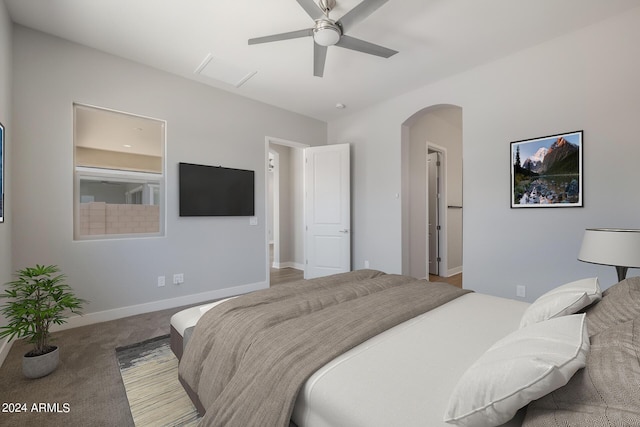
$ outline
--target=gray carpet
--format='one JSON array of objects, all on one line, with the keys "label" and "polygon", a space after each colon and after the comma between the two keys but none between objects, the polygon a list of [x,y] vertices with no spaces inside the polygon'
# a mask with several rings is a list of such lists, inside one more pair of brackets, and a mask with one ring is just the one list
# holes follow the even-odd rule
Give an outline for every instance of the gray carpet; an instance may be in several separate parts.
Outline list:
[{"label": "gray carpet", "polygon": [[[54,333],[54,344],[60,346],[60,365],[51,375],[37,379],[28,379],[23,376],[21,367],[22,357],[31,347],[22,341],[16,341],[0,369],[0,402],[26,403],[29,408],[36,403],[69,403],[69,413],[0,413],[0,426],[10,426],[85,427],[133,427],[134,425],[114,349],[118,347],[126,346],[169,333],[171,315],[187,307],[180,307],[72,329]],[[290,275],[281,278],[272,276],[271,285],[294,280]]]},{"label": "gray carpet", "polygon": [[185,307],[181,307],[82,327],[54,333],[54,344],[60,347],[60,365],[51,375],[37,379],[28,379],[23,377],[21,370],[21,356],[29,350],[30,346],[22,341],[16,341],[0,370],[0,402],[25,402],[30,410],[34,403],[69,404],[69,411],[65,413],[0,413],[0,426],[40,426],[55,427],[60,426],[125,427],[134,425],[116,358],[115,348],[132,344],[169,333],[169,322],[171,315]]}]

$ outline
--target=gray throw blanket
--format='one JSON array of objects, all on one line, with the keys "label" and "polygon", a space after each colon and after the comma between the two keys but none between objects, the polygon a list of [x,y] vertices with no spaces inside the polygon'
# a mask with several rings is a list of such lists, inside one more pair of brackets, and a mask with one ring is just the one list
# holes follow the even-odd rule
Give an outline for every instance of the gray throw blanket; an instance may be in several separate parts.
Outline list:
[{"label": "gray throw blanket", "polygon": [[254,426],[287,426],[300,386],[318,369],[336,357],[379,333],[430,310],[468,292],[444,283],[434,283],[405,276],[385,274],[375,270],[362,270],[327,277],[281,285],[262,291],[255,292],[223,303],[206,313],[199,321],[180,363],[180,376],[197,394],[206,411],[201,426],[249,427]]}]

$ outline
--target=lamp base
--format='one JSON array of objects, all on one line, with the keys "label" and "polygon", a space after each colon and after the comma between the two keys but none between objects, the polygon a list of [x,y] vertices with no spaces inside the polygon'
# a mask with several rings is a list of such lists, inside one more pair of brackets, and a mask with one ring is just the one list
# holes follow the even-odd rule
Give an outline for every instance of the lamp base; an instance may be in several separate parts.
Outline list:
[{"label": "lamp base", "polygon": [[625,280],[628,268],[629,267],[616,266],[615,266],[619,282],[620,281]]}]

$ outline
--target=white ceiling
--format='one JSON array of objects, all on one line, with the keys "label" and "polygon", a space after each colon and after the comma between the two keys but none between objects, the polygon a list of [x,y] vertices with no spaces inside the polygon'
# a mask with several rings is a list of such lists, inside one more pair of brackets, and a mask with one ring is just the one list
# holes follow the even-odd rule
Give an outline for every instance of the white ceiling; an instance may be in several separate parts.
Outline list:
[{"label": "white ceiling", "polygon": [[[250,46],[246,42],[250,38],[313,27],[313,21],[294,0],[4,0],[14,22],[159,69],[325,121],[329,121],[459,72],[540,43],[640,5],[640,0],[390,0],[347,34],[399,51],[396,55],[386,59],[336,47],[329,47],[323,79],[313,76],[313,42],[311,37]],[[257,72],[239,88],[194,72],[210,53],[216,63],[244,73]],[[337,0],[338,4],[330,16],[334,21],[358,4],[361,0]],[[335,107],[338,102],[347,106],[341,111]]]}]

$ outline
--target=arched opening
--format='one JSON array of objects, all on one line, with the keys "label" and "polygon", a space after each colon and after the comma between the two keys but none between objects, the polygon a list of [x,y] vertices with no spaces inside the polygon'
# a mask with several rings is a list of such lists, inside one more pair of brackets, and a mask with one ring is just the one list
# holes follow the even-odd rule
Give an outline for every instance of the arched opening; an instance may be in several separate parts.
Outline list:
[{"label": "arched opening", "polygon": [[462,273],[462,217],[463,213],[462,190],[462,108],[454,105],[439,104],[425,108],[412,115],[402,125],[402,256],[402,273],[421,278],[434,274],[444,277],[450,277]]}]

